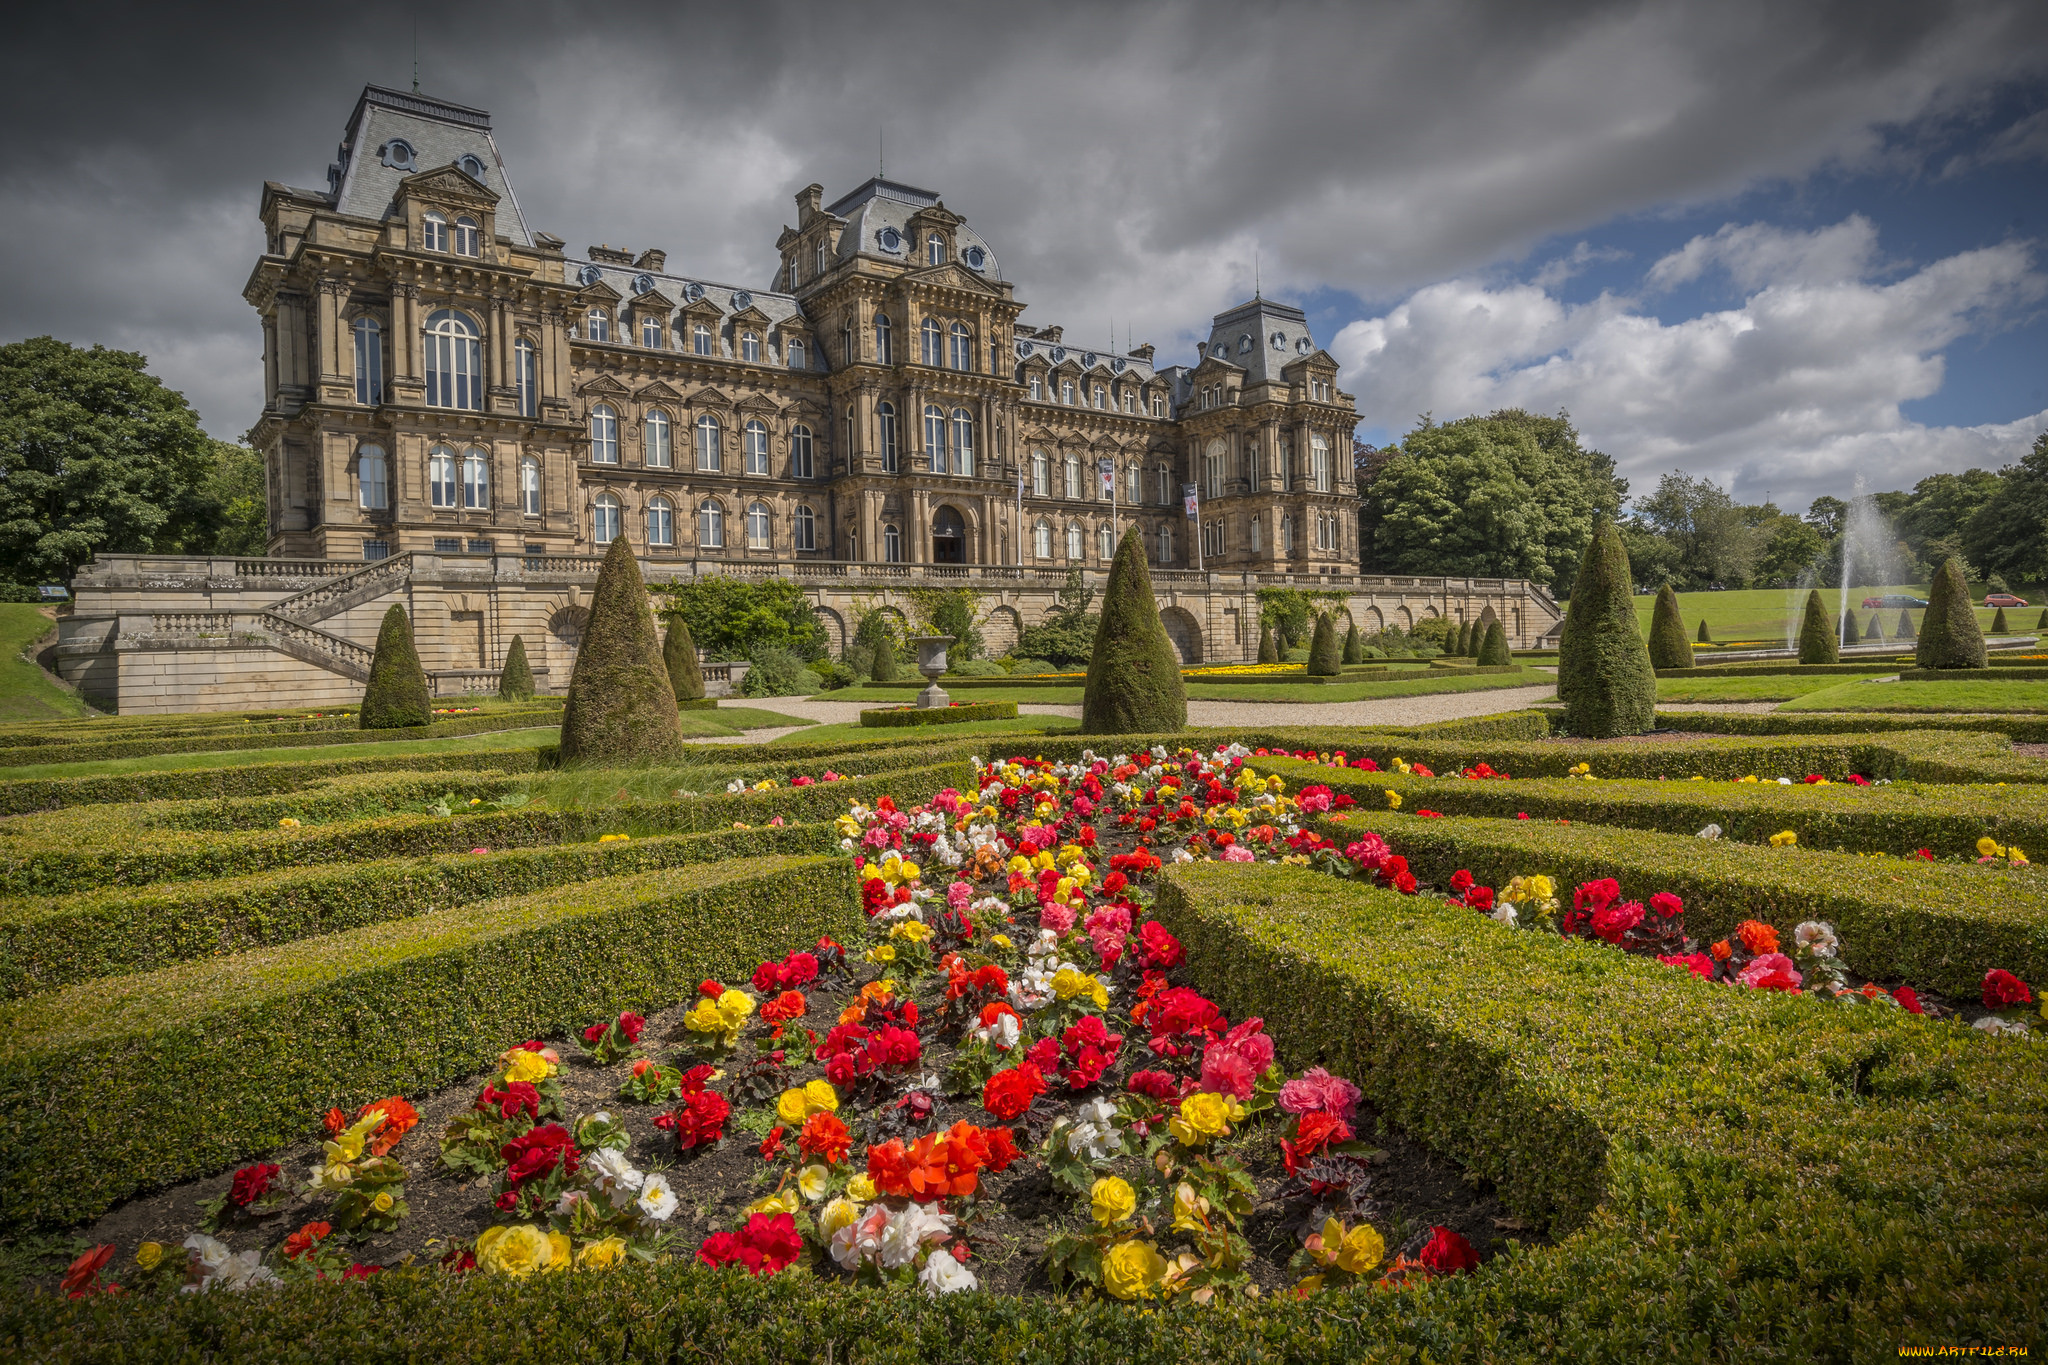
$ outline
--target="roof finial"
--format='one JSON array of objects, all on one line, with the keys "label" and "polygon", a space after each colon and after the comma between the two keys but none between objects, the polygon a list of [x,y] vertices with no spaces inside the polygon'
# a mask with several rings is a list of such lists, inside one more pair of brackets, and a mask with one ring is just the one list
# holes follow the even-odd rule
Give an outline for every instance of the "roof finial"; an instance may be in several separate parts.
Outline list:
[{"label": "roof finial", "polygon": [[1262,298],[1262,294],[1260,286],[1259,261],[1259,248],[1255,245],[1255,300]]},{"label": "roof finial", "polygon": [[883,127],[878,123],[878,179],[885,178],[885,135]]},{"label": "roof finial", "polygon": [[416,9],[415,14],[414,53],[412,90],[416,96],[419,92],[418,29],[418,17]]}]

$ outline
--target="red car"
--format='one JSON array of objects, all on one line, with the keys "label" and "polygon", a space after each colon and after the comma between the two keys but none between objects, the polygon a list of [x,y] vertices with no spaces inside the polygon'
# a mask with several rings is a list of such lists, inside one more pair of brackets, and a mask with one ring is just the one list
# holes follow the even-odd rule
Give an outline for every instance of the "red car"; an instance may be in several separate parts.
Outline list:
[{"label": "red car", "polygon": [[1985,607],[2024,607],[2028,605],[2027,600],[2008,593],[1992,593],[1985,596],[1984,603]]}]

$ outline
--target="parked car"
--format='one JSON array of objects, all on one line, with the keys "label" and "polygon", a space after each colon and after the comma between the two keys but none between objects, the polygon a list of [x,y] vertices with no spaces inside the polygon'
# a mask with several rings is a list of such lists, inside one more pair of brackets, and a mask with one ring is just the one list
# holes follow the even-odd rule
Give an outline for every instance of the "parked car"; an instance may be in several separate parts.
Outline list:
[{"label": "parked car", "polygon": [[1885,594],[1887,595],[1866,597],[1862,603],[1862,608],[1925,608],[1928,604],[1927,600],[1904,594]]},{"label": "parked car", "polygon": [[1992,593],[1985,596],[1984,603],[1985,607],[2024,607],[2028,605],[2027,600],[2008,593]]}]

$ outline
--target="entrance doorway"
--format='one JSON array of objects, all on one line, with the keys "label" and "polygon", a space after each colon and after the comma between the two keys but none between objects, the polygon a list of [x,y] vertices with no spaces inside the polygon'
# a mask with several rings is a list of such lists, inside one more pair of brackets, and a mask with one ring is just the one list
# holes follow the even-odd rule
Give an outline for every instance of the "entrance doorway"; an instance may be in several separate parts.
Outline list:
[{"label": "entrance doorway", "polygon": [[966,560],[966,528],[961,513],[949,506],[941,506],[935,512],[932,527],[933,562],[937,564],[964,564]]}]

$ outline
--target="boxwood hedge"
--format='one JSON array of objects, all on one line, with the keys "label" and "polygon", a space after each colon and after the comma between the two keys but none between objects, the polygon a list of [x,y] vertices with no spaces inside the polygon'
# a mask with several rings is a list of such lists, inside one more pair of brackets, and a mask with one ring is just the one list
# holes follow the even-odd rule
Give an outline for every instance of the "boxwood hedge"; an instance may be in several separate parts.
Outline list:
[{"label": "boxwood hedge", "polygon": [[827,934],[853,937],[864,925],[850,858],[778,857],[663,870],[433,913],[151,973],[93,981],[47,995],[0,1003],[0,1220],[19,1223],[82,1221],[137,1190],[201,1174],[315,1132],[328,1105],[351,1107],[388,1093],[419,1094],[473,1073],[504,1048],[530,1036],[562,1037],[592,1020],[628,1008],[651,1012],[684,999],[704,977],[743,980],[756,963]]},{"label": "boxwood hedge", "polygon": [[1940,713],[1825,713],[1706,711],[1659,711],[1659,722],[1674,731],[1744,735],[1820,734],[1867,734],[1875,732],[1934,730],[1996,733],[2016,742],[2035,743],[2048,742],[2048,718],[2023,715],[1959,715]]},{"label": "boxwood hedge", "polygon": [[862,710],[859,724],[869,728],[911,728],[997,719],[1014,719],[1017,715],[1017,703],[1013,701],[978,701],[931,708],[897,707]]},{"label": "boxwood hedge", "polygon": [[[304,747],[391,742],[392,732],[333,729],[303,732],[248,732],[255,727],[180,736],[97,739],[89,736],[71,744],[24,744],[0,748],[0,767],[100,760],[198,752],[219,752],[278,747]],[[561,708],[554,706],[503,710],[449,718],[405,730],[398,738],[416,740],[454,737],[501,731],[558,726]]]}]

